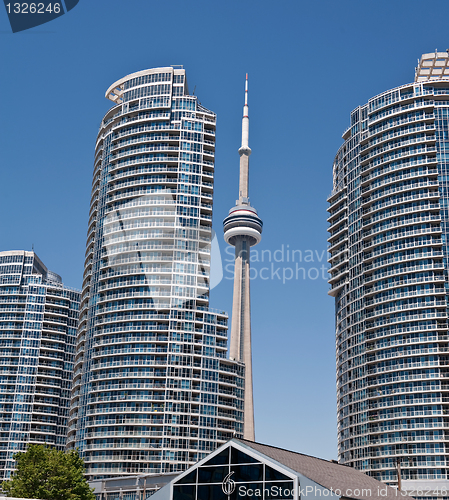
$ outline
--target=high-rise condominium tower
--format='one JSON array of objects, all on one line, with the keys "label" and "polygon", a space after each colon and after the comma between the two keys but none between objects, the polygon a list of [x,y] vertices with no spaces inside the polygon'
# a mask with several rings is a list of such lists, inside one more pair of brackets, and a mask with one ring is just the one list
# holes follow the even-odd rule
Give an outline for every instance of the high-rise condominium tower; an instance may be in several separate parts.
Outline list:
[{"label": "high-rise condominium tower", "polygon": [[245,102],[243,110],[241,147],[239,148],[240,162],[239,187],[239,198],[223,222],[225,242],[235,247],[234,288],[230,348],[230,358],[245,363],[244,438],[253,441],[255,440],[253,396],[252,369],[251,330],[250,299],[250,248],[261,241],[262,225],[262,220],[258,217],[256,209],[251,206],[249,200],[249,158],[251,151],[248,144],[249,136],[248,91],[248,75],[246,75],[245,92]]},{"label": "high-rise condominium tower", "polygon": [[397,484],[399,469],[402,489],[449,487],[449,339],[448,335],[449,179],[449,61],[448,52],[423,54],[416,71],[415,81],[377,95],[351,113],[351,125],[343,135],[344,142],[336,156],[333,168],[333,191],[329,198],[331,295],[336,298],[336,322],[338,422],[339,460],[389,484]]},{"label": "high-rise condominium tower", "polygon": [[59,276],[47,269],[34,252],[18,251],[0,252],[0,480],[8,478],[15,467],[14,454],[25,449],[28,444],[46,444],[61,450],[65,449],[71,383],[80,293],[64,286]]},{"label": "high-rise condominium tower", "polygon": [[113,84],[105,94],[115,105],[105,114],[97,139],[81,308],[77,343],[68,446],[80,448],[90,478],[139,473],[163,473],[183,470],[233,436],[243,433],[244,365],[227,359],[227,315],[209,309],[209,285],[212,231],[212,205],[214,181],[215,114],[202,106],[196,97],[188,94],[185,70],[167,67],[147,70],[129,75]]}]

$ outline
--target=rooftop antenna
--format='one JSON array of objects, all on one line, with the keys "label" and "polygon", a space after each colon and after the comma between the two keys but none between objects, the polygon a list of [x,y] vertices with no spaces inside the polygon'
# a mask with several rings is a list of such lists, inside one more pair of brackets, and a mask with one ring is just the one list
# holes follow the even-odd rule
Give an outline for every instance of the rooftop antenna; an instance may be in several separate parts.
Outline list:
[{"label": "rooftop antenna", "polygon": [[192,95],[195,95],[196,86],[195,84],[194,89]]}]

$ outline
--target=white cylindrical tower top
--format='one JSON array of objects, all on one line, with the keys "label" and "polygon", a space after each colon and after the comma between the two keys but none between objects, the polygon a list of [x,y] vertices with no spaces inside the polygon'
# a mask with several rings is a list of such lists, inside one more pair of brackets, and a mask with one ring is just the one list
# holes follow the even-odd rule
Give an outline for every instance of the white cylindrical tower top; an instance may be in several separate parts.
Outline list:
[{"label": "white cylindrical tower top", "polygon": [[245,89],[245,100],[243,109],[242,130],[242,144],[239,150],[240,158],[239,187],[239,198],[236,202],[236,206],[231,209],[228,216],[223,222],[225,237],[225,241],[229,244],[235,246],[238,238],[245,238],[249,240],[249,246],[257,245],[261,240],[261,236],[263,224],[254,207],[251,207],[249,200],[249,157],[251,150],[248,145],[249,127],[248,98],[248,74],[246,74]]}]

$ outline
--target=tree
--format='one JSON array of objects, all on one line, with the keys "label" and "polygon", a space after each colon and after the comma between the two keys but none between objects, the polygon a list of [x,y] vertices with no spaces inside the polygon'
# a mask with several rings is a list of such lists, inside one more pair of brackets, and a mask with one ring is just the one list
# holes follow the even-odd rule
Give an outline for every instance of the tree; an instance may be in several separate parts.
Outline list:
[{"label": "tree", "polygon": [[30,498],[46,500],[95,500],[95,497],[84,476],[84,463],[76,451],[59,451],[44,445],[30,445],[26,451],[13,455],[16,462],[16,470],[9,481],[4,481],[1,485],[2,490],[7,496],[21,498]]}]

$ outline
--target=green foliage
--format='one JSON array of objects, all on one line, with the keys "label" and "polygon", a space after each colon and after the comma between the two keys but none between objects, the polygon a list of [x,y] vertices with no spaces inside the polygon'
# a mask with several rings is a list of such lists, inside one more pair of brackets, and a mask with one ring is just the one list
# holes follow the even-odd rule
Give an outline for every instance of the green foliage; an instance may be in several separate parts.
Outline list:
[{"label": "green foliage", "polygon": [[9,481],[5,481],[0,485],[3,491],[8,497],[29,498],[48,500],[95,500],[95,496],[84,477],[84,463],[76,451],[63,452],[43,445],[30,445],[25,453],[17,453],[14,457],[17,465],[16,470]]}]

